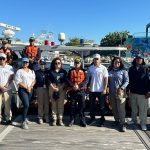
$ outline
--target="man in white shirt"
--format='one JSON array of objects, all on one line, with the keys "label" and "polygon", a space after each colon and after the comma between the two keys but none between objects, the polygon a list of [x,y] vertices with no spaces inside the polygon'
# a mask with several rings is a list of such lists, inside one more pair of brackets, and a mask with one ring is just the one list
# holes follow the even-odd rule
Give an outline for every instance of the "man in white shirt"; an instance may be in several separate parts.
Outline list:
[{"label": "man in white shirt", "polygon": [[108,83],[108,73],[107,68],[103,65],[101,63],[100,55],[98,54],[94,54],[93,57],[93,65],[91,65],[88,69],[89,82],[90,90],[89,96],[90,110],[90,114],[91,120],[90,118],[89,124],[91,124],[95,122],[95,104],[96,98],[98,98],[100,106],[101,114],[100,123],[99,121],[100,126],[102,126],[104,125],[105,117],[104,119],[105,113],[105,96]]},{"label": "man in white shirt", "polygon": [[0,124],[2,121],[2,103],[4,103],[5,108],[4,112],[5,116],[5,124],[7,124],[11,123],[11,119],[12,115],[11,110],[11,85],[13,78],[14,72],[12,66],[11,66],[6,63],[7,61],[7,57],[4,53],[0,53]]}]

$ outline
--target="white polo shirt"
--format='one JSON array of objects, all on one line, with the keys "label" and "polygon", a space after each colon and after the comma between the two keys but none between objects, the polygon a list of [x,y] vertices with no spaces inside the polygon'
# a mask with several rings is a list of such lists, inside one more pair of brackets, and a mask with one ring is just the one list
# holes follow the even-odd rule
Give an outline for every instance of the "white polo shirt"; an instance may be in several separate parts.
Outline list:
[{"label": "white polo shirt", "polygon": [[29,69],[29,72],[24,71],[24,69],[19,69],[16,73],[15,77],[15,81],[17,85],[22,82],[23,83],[29,87],[30,87],[33,82],[34,80],[35,82],[35,75],[34,71],[33,71]]},{"label": "white polo shirt", "polygon": [[[7,64],[4,66],[0,66],[0,85],[5,86],[7,83],[10,76],[14,74],[14,72],[13,67]],[[11,89],[12,85],[13,84],[10,84],[7,89],[7,91]]]},{"label": "white polo shirt", "polygon": [[107,76],[108,78],[108,73],[107,68],[103,65],[101,63],[99,67],[96,67],[93,65],[88,68],[88,74],[90,78],[90,91],[93,92],[103,92],[104,90],[104,80]]}]

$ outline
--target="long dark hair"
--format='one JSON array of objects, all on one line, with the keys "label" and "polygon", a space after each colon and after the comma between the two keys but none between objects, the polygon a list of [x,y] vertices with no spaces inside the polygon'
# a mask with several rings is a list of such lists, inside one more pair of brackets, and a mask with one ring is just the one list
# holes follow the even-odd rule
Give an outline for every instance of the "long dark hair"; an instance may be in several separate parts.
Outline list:
[{"label": "long dark hair", "polygon": [[61,69],[62,67],[62,62],[60,57],[57,57],[52,60],[50,70],[55,70],[55,64],[58,59],[61,63]]},{"label": "long dark hair", "polygon": [[124,69],[124,66],[123,61],[121,57],[116,56],[112,59],[111,64],[109,68],[109,72],[110,71],[112,70],[114,66],[114,62],[119,59],[120,63],[120,65],[119,70]]}]

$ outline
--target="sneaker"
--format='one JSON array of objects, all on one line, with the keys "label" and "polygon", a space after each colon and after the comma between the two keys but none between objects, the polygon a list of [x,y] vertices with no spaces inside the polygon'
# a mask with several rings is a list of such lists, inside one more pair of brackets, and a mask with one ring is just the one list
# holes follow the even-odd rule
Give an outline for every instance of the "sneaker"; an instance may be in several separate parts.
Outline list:
[{"label": "sneaker", "polygon": [[56,126],[56,121],[53,121],[52,124],[52,126]]},{"label": "sneaker", "polygon": [[68,126],[70,127],[73,126],[74,122],[74,120],[71,120]]},{"label": "sneaker", "polygon": [[147,130],[147,126],[145,124],[141,124],[141,128],[144,132],[145,131]]},{"label": "sneaker", "polygon": [[39,119],[38,122],[39,124],[43,124],[43,119]]},{"label": "sneaker", "polygon": [[27,121],[23,121],[22,126],[23,129],[28,130],[29,128],[26,122]]},{"label": "sneaker", "polygon": [[25,120],[28,125],[32,124],[31,123],[26,117],[26,120]]},{"label": "sneaker", "polygon": [[84,121],[80,121],[81,128],[82,127],[86,127],[86,122]]},{"label": "sneaker", "polygon": [[137,124],[137,121],[130,120],[132,121],[128,121],[127,124],[132,125]]},{"label": "sneaker", "polygon": [[126,132],[126,127],[123,123],[123,125],[120,125],[120,132]]},{"label": "sneaker", "polygon": [[114,127],[119,125],[121,123],[118,121],[114,121],[113,124]]},{"label": "sneaker", "polygon": [[88,125],[92,125],[96,122],[95,118],[91,118],[88,122]]},{"label": "sneaker", "polygon": [[13,122],[11,120],[7,120],[2,122],[4,123],[2,124],[7,125],[9,125]]},{"label": "sneaker", "polygon": [[64,126],[63,122],[64,121],[60,120],[58,122],[60,126]]}]

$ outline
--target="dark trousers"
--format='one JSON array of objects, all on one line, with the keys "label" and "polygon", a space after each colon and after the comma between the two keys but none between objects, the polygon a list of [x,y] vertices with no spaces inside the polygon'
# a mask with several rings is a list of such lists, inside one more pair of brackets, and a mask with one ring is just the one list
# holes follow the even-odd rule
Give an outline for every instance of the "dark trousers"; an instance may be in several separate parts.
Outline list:
[{"label": "dark trousers", "polygon": [[32,93],[27,92],[26,89],[20,88],[19,87],[18,94],[19,95],[21,102],[22,100],[23,108],[23,121],[25,121],[27,117],[27,113],[29,108],[29,104],[32,96]]},{"label": "dark trousers", "polygon": [[105,96],[100,92],[90,92],[89,95],[89,99],[90,111],[90,115],[91,119],[95,119],[95,104],[96,98],[97,96],[100,106],[101,116],[104,117],[105,113]]},{"label": "dark trousers", "polygon": [[83,91],[71,91],[69,92],[70,98],[70,119],[73,120],[74,120],[77,114],[78,113],[79,113],[80,121],[84,121],[84,117],[85,117],[84,113],[85,99],[85,92]]}]

